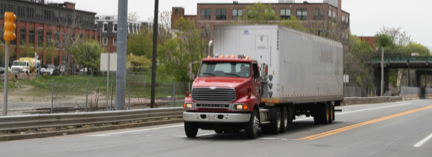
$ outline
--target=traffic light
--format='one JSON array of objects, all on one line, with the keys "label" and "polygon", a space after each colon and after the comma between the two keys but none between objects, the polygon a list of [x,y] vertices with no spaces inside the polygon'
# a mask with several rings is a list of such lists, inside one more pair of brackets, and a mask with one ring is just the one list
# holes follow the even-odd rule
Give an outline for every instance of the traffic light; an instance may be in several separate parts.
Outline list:
[{"label": "traffic light", "polygon": [[4,40],[8,42],[16,39],[16,33],[15,35],[14,30],[16,30],[16,24],[15,26],[14,22],[16,19],[16,15],[12,12],[5,12],[4,21],[5,19],[4,28]]}]

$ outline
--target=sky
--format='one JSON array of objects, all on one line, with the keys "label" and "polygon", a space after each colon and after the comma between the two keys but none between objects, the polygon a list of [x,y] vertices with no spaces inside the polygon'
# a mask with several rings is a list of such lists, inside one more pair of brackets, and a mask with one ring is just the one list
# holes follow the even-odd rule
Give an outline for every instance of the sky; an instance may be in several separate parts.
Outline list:
[{"label": "sky", "polygon": [[[346,0],[342,0],[342,9],[350,14],[350,27],[352,35],[363,36],[374,36],[378,31],[384,27],[390,27],[399,28],[411,36],[411,40],[422,44],[432,49],[432,8],[432,0]],[[98,13],[98,15],[112,15],[117,14],[118,5],[118,0],[46,0],[52,2],[57,2],[61,3],[65,1],[76,3],[76,9]],[[173,7],[184,7],[186,15],[197,15],[197,3],[232,3],[234,0],[159,0],[159,11],[171,11]],[[140,21],[148,21],[154,15],[154,0],[128,0],[128,13],[135,12],[140,16]],[[252,3],[260,1],[266,3],[277,3],[279,0],[236,0],[240,3]],[[324,0],[306,0],[311,3],[322,3]],[[295,0],[297,4],[305,0]]]}]

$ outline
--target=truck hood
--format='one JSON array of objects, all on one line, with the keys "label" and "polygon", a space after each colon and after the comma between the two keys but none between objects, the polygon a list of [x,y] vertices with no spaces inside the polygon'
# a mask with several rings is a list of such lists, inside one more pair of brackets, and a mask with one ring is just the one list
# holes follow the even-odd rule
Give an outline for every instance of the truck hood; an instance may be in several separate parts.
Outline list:
[{"label": "truck hood", "polygon": [[232,77],[199,77],[195,79],[193,83],[193,87],[225,87],[234,88],[239,86],[240,85],[245,83],[250,78]]}]

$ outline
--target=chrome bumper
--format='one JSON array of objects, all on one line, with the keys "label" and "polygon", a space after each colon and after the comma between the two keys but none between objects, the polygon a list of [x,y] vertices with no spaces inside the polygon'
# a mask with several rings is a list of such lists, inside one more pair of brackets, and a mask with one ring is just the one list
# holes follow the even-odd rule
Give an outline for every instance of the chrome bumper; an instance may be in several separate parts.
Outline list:
[{"label": "chrome bumper", "polygon": [[236,123],[240,123],[249,122],[251,114],[249,113],[223,113],[195,112],[183,112],[183,117],[184,121],[191,122],[219,122]]}]

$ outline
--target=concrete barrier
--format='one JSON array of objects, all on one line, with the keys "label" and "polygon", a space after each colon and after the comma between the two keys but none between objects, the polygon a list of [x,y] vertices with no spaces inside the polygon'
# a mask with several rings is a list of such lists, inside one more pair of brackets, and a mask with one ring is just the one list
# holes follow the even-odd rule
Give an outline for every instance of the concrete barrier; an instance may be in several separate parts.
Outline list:
[{"label": "concrete barrier", "polygon": [[346,105],[360,104],[375,103],[393,102],[397,101],[401,101],[404,99],[400,96],[389,96],[385,97],[348,97],[344,98],[343,104]]}]

